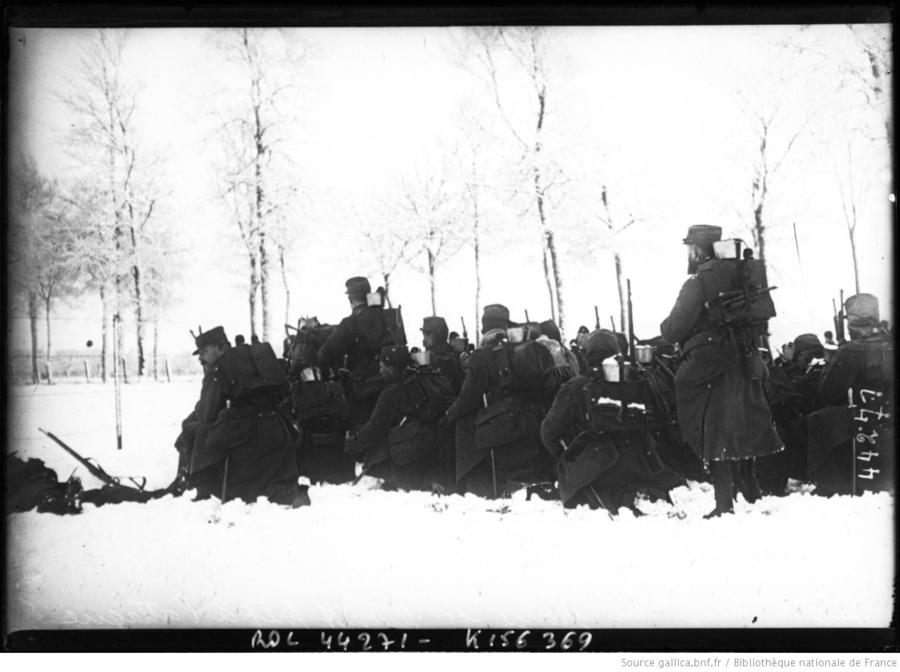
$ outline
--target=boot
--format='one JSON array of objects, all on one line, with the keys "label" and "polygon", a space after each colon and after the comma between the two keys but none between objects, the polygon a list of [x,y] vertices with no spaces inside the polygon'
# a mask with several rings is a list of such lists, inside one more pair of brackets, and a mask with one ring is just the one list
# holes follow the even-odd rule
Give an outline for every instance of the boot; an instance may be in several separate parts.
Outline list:
[{"label": "boot", "polygon": [[718,517],[724,514],[729,514],[733,513],[733,492],[734,484],[732,470],[732,463],[729,461],[712,461],[710,464],[710,470],[712,477],[714,488],[716,507],[703,518],[708,519]]},{"label": "boot", "polygon": [[748,503],[755,503],[761,496],[761,491],[756,470],[756,461],[754,457],[733,462],[735,469],[734,480],[737,487]]}]

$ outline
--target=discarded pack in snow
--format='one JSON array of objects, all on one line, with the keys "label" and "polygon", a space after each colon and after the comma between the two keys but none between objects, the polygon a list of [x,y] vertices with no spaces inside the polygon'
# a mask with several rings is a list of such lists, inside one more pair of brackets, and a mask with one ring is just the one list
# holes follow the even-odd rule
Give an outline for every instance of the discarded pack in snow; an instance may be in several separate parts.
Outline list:
[{"label": "discarded pack in snow", "polygon": [[762,261],[754,259],[714,259],[706,262],[699,267],[697,276],[701,286],[705,306],[711,319],[722,326],[762,324],[777,315],[770,291],[776,288],[768,286],[765,265]]},{"label": "discarded pack in snow", "polygon": [[279,395],[286,390],[287,379],[281,362],[268,342],[260,343],[239,345],[228,349],[217,365],[217,371],[220,381],[224,383],[224,391],[226,399],[239,400],[272,394]]}]

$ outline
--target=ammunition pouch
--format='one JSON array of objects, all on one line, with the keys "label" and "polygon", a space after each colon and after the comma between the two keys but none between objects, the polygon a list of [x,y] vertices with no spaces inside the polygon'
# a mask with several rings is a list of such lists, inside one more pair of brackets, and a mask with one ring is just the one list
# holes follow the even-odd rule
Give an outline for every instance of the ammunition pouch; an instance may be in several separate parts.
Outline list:
[{"label": "ammunition pouch", "polygon": [[475,427],[474,444],[476,449],[483,450],[489,450],[512,442],[524,435],[527,430],[527,425],[521,400],[517,396],[509,395],[478,411],[475,418]]}]

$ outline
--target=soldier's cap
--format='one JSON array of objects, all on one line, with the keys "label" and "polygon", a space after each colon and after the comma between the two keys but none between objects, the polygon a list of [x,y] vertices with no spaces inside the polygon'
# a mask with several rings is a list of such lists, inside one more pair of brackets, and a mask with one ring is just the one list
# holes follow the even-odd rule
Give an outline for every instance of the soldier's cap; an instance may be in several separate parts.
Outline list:
[{"label": "soldier's cap", "polygon": [[620,343],[617,334],[609,330],[603,329],[599,329],[590,333],[585,340],[584,347],[586,357],[593,362],[599,362],[609,357],[620,353]]},{"label": "soldier's cap", "polygon": [[351,294],[358,295],[371,293],[371,289],[370,284],[367,278],[359,276],[349,278],[345,283],[346,289],[346,294]]},{"label": "soldier's cap", "polygon": [[683,240],[683,244],[694,244],[706,247],[711,246],[713,243],[721,240],[722,230],[721,226],[700,224],[702,225],[694,225],[689,227],[687,235]]},{"label": "soldier's cap", "polygon": [[874,295],[866,293],[861,293],[849,297],[845,300],[844,307],[849,326],[854,327],[873,327],[878,325],[879,321],[879,311],[878,300]]},{"label": "soldier's cap", "polygon": [[509,317],[509,310],[501,304],[490,304],[484,307],[482,317],[482,331],[484,332],[496,329],[507,329],[511,324]]},{"label": "soldier's cap", "polygon": [[805,333],[796,337],[793,342],[795,355],[807,351],[815,351],[820,353],[820,356],[824,351],[824,346],[816,334],[810,333]]},{"label": "soldier's cap", "polygon": [[204,346],[214,344],[230,344],[222,326],[217,326],[195,336],[195,342],[196,350],[191,354],[197,355]]},{"label": "soldier's cap", "polygon": [[443,317],[435,316],[424,317],[421,329],[422,333],[429,333],[438,335],[442,334],[446,337],[449,332],[448,325]]},{"label": "soldier's cap", "polygon": [[379,360],[385,364],[397,368],[403,368],[410,364],[411,360],[411,356],[407,346],[395,345],[383,347],[380,352]]},{"label": "soldier's cap", "polygon": [[540,333],[557,342],[562,342],[560,330],[553,320],[545,320],[539,324]]}]

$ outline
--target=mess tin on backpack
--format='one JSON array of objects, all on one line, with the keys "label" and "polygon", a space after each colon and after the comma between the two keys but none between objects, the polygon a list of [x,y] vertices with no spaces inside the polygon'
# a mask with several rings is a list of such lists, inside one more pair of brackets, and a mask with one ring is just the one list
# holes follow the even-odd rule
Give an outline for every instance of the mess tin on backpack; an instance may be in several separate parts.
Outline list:
[{"label": "mess tin on backpack", "polygon": [[714,242],[713,247],[714,254],[716,259],[741,259],[744,243],[743,239],[733,238]]}]

